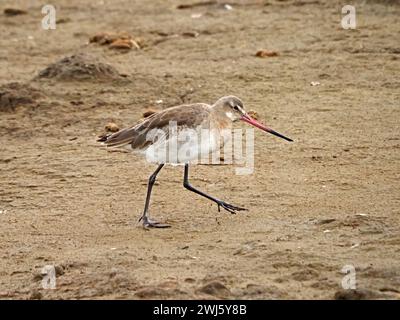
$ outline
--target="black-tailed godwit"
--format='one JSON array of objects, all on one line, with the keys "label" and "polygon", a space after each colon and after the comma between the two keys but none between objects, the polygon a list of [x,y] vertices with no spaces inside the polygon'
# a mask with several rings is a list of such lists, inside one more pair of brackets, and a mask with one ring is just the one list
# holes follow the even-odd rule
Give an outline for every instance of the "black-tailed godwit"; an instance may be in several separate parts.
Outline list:
[{"label": "black-tailed godwit", "polygon": [[[143,214],[138,221],[142,221],[144,227],[154,227],[161,228],[170,227],[170,225],[151,220],[148,213],[152,188],[156,180],[157,175],[165,164],[179,164],[184,165],[184,173],[183,186],[187,189],[200,195],[218,204],[218,211],[221,207],[231,213],[247,209],[235,206],[207,194],[193,187],[189,182],[189,164],[194,161],[198,161],[199,157],[207,156],[221,146],[222,131],[227,129],[231,131],[233,122],[240,120],[258,128],[288,141],[292,140],[253,119],[245,110],[240,99],[234,96],[225,96],[212,105],[201,103],[175,106],[153,114],[137,125],[123,129],[115,133],[98,139],[109,147],[124,147],[144,153],[148,162],[158,163],[158,167],[148,180],[147,194]],[[206,139],[197,139],[204,131],[209,132]],[[186,137],[192,137],[189,141]]]}]

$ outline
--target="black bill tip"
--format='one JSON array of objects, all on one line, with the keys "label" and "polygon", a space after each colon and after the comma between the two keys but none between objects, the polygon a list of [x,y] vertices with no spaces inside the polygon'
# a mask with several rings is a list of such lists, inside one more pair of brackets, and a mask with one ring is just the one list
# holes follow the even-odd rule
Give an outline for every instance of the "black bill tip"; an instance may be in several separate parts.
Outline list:
[{"label": "black bill tip", "polygon": [[287,141],[292,142],[294,141],[292,139],[285,136],[273,130],[270,130],[269,133],[270,133]]}]

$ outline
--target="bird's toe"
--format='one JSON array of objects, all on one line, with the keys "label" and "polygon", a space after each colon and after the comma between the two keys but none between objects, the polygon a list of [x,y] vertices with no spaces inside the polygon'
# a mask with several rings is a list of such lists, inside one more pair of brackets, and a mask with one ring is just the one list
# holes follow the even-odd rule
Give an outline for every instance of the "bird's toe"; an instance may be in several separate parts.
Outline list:
[{"label": "bird's toe", "polygon": [[236,211],[243,211],[248,209],[232,205],[228,203],[221,201],[222,202],[218,203],[218,209],[220,212],[220,207],[224,208],[224,209],[232,214],[236,214]]},{"label": "bird's toe", "polygon": [[143,221],[142,224],[143,228],[147,229],[152,228],[169,228],[172,227],[168,224],[159,222],[155,220],[150,219],[147,217],[141,217],[139,221]]}]

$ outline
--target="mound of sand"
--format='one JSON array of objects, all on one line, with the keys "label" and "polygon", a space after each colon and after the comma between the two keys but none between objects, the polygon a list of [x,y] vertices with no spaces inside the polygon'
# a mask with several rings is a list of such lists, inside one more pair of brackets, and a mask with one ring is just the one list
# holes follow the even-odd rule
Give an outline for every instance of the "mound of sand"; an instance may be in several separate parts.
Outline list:
[{"label": "mound of sand", "polygon": [[72,80],[107,80],[120,79],[121,76],[117,70],[112,66],[103,62],[99,61],[99,59],[93,56],[86,54],[78,54],[66,57],[50,65],[43,70],[39,72],[37,78],[52,78],[65,81]]},{"label": "mound of sand", "polygon": [[37,99],[43,96],[41,92],[27,84],[13,82],[0,86],[0,112],[7,112],[14,111],[16,107],[26,105],[32,105],[36,104]]}]

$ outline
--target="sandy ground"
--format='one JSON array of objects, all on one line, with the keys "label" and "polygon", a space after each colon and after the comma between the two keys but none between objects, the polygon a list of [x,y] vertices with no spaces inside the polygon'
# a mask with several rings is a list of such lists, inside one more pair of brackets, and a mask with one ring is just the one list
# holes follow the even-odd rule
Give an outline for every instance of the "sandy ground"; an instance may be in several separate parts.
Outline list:
[{"label": "sandy ground", "polygon": [[[189,299],[196,298],[267,299],[400,298],[399,162],[400,158],[399,118],[400,84],[400,7],[397,1],[356,1],[357,30],[345,30],[340,27],[342,1],[228,1],[234,10],[227,10],[221,3],[178,9],[178,4],[189,4],[197,1],[94,1],[56,0],[59,23],[56,30],[43,30],[40,26],[42,1],[5,1],[0,4],[0,146],[0,299],[146,299],[150,298]],[[238,95],[248,108],[257,111],[261,120],[296,140],[291,144],[261,132],[256,132],[255,173],[249,176],[236,175],[232,166],[198,166],[192,169],[192,184],[207,192],[250,210],[236,215],[217,211],[216,206],[184,189],[182,168],[168,167],[162,171],[154,191],[150,214],[173,225],[171,229],[145,231],[136,222],[143,208],[147,179],[155,168],[136,155],[107,151],[95,142],[110,120],[122,127],[136,123],[146,108],[164,108],[187,102],[212,102],[226,94]],[[116,68],[102,78],[76,79],[73,73],[51,78],[37,77],[40,71],[63,58],[78,53],[87,54]],[[127,32],[140,40],[142,48],[123,52],[88,41],[95,33],[104,32]],[[40,271],[45,264],[57,266],[57,289],[42,290]],[[357,291],[342,291],[344,265],[353,265],[356,271]],[[26,9],[27,14],[6,17],[2,12],[7,7]],[[279,52],[277,57],[258,58],[254,55],[260,48]],[[321,84],[311,87],[312,80]]]}]

